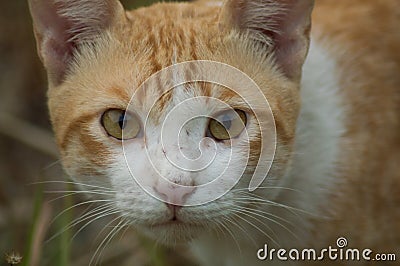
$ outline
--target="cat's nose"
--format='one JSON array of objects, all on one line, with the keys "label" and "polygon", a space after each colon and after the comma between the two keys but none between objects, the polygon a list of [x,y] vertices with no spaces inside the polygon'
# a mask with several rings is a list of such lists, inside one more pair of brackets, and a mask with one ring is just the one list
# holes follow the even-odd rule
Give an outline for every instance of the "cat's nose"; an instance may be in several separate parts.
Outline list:
[{"label": "cat's nose", "polygon": [[169,205],[181,206],[185,205],[185,203],[187,199],[187,197],[195,191],[195,187],[193,186],[182,186],[174,184],[169,183],[165,181],[161,181],[163,182],[158,182],[156,186],[153,187],[155,191],[166,204]]}]

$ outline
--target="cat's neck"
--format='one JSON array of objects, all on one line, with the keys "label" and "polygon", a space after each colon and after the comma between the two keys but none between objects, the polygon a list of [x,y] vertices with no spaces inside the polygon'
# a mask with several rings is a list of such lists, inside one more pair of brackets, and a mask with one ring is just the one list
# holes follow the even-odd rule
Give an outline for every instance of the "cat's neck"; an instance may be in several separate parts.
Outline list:
[{"label": "cat's neck", "polygon": [[[334,190],[336,184],[337,165],[341,152],[342,138],[345,130],[344,119],[345,108],[340,93],[336,62],[328,53],[322,44],[312,40],[308,57],[303,68],[303,76],[301,90],[302,107],[297,124],[293,163],[290,171],[286,177],[282,179],[282,186],[299,190],[304,194],[301,200],[294,198],[292,203],[297,205],[297,207],[308,211],[317,214],[319,209],[326,204],[332,190]],[[288,200],[288,195],[283,195],[284,200]]]}]

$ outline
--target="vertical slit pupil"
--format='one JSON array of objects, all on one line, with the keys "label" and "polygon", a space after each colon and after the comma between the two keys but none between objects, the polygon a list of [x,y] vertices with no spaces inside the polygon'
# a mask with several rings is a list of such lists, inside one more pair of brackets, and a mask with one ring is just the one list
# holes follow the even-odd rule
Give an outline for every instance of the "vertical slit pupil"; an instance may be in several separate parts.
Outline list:
[{"label": "vertical slit pupil", "polygon": [[126,125],[125,122],[125,112],[123,112],[120,116],[118,122],[119,125],[121,129],[124,129]]}]

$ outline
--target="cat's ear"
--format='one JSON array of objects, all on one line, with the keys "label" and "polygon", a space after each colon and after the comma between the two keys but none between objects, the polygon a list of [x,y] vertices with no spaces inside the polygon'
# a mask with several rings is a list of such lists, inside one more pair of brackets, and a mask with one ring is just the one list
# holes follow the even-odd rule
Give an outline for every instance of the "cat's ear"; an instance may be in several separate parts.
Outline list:
[{"label": "cat's ear", "polygon": [[248,32],[251,38],[264,43],[268,47],[273,49],[276,61],[284,73],[291,79],[299,79],[301,76],[301,70],[308,51],[311,23],[311,15],[314,4],[314,0],[227,0],[221,14],[221,18],[220,22],[223,27],[232,27],[242,32]]},{"label": "cat's ear", "polygon": [[77,49],[78,49],[80,44],[94,42],[101,32],[112,25],[117,17],[123,15],[123,6],[116,0],[28,0],[32,17],[37,45],[39,55],[48,73],[50,83],[57,84],[62,81]]}]

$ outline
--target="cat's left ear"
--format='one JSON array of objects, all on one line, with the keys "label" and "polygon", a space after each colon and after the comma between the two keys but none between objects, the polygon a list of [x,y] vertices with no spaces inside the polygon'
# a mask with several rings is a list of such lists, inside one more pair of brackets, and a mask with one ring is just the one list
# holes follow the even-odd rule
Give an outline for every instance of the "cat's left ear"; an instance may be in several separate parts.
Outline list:
[{"label": "cat's left ear", "polygon": [[124,9],[118,0],[28,0],[32,17],[37,45],[38,53],[48,73],[49,80],[50,84],[56,85],[62,82],[80,46],[85,43],[94,43],[100,34],[105,30],[110,27],[120,18],[124,16]]},{"label": "cat's left ear", "polygon": [[265,46],[273,50],[276,62],[287,77],[296,81],[300,79],[303,65],[308,52],[310,37],[311,19],[311,15],[314,4],[314,0],[227,0],[222,10],[220,21],[221,26],[225,28],[232,28],[244,33],[248,33],[250,38],[260,42],[265,43]]}]

